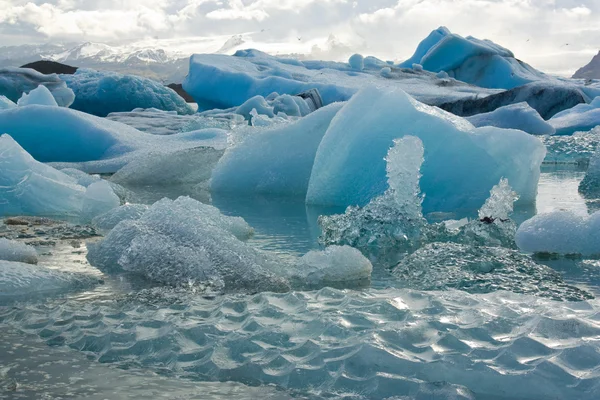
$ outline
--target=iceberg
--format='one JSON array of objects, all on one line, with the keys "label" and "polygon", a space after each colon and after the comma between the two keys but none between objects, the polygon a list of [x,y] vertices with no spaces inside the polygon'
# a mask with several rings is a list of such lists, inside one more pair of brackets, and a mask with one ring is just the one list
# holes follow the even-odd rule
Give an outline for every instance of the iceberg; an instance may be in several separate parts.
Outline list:
[{"label": "iceberg", "polygon": [[36,104],[38,105],[53,106],[57,107],[58,105],[51,92],[44,86],[40,85],[35,89],[31,90],[28,94],[24,93],[21,98],[17,101],[18,106],[23,106]]},{"label": "iceberg", "polygon": [[153,80],[132,75],[123,75],[112,72],[103,72],[80,68],[73,74],[66,74],[60,76],[75,94],[75,99],[71,108],[94,115],[104,117],[113,112],[122,112],[131,111],[137,108],[154,108],[167,111],[175,111],[179,114],[193,114],[193,109],[176,92]]},{"label": "iceberg", "polygon": [[543,119],[538,113],[525,102],[518,103],[501,107],[491,112],[479,114],[465,118],[476,127],[489,126],[494,126],[499,128],[512,129],[517,129],[535,135],[552,135],[557,132],[554,127]]},{"label": "iceberg", "polygon": [[37,264],[38,260],[37,253],[33,247],[17,241],[0,238],[0,260],[17,262],[31,264]]},{"label": "iceberg", "polygon": [[119,200],[109,185],[104,181],[95,183],[86,188],[77,184],[75,179],[45,164],[38,162],[8,135],[4,134],[0,138],[0,215],[43,215],[76,216],[87,218],[92,218],[97,213],[119,205]]},{"label": "iceberg", "polygon": [[90,287],[98,283],[98,279],[88,275],[63,272],[40,266],[25,263],[0,260],[0,303],[4,303],[7,301],[22,298],[31,299],[32,296],[53,292],[82,289]]},{"label": "iceberg", "polygon": [[75,98],[75,94],[58,75],[54,74],[44,75],[32,69],[26,68],[0,68],[0,95],[7,97],[11,101],[16,103],[23,94],[31,91],[42,85],[49,89],[58,105],[62,107],[69,107],[73,102]]},{"label": "iceberg", "polygon": [[521,61],[516,59],[511,51],[488,40],[482,40],[469,36],[465,38],[459,35],[451,33],[446,27],[441,27],[434,31],[419,44],[413,56],[398,66],[405,68],[411,68],[414,64],[421,65],[423,69],[433,72],[446,72],[452,78],[482,87],[509,89],[537,80],[551,80],[548,76]]},{"label": "iceberg", "polygon": [[561,211],[539,214],[521,224],[517,231],[515,239],[518,246],[522,251],[530,253],[543,253],[576,254],[587,256],[600,255],[600,210],[590,215],[581,215],[568,211]]},{"label": "iceberg", "polygon": [[455,212],[478,209],[487,198],[490,190],[502,177],[506,178],[519,197],[522,204],[532,204],[535,200],[541,165],[545,155],[545,147],[537,138],[520,131],[489,127],[475,128],[466,120],[433,107],[422,104],[398,89],[367,88],[356,94],[335,116],[318,148],[310,178],[306,200],[308,204],[346,206],[353,205],[364,206],[373,198],[385,192],[387,188],[385,155],[395,139],[408,135],[419,137],[423,143],[425,160],[421,169],[422,177],[419,184],[425,196],[423,203],[423,212]]},{"label": "iceberg", "polygon": [[0,96],[0,110],[2,110],[16,107],[16,104],[6,97],[1,95]]},{"label": "iceberg", "polygon": [[279,195],[304,196],[306,193],[317,149],[331,121],[344,104],[333,104],[318,110],[299,120],[288,124],[276,125],[271,128],[248,128],[248,132],[241,142],[227,150],[212,172],[211,189],[218,192],[256,193],[266,193]]},{"label": "iceberg", "polygon": [[307,286],[369,281],[372,268],[370,262],[356,250],[347,247],[327,249],[323,252],[312,252],[297,260],[290,262],[273,254],[260,251],[243,242],[253,234],[253,230],[242,218],[224,216],[217,209],[186,197],[181,197],[176,200],[163,199],[151,206],[140,218],[120,221],[99,243],[88,243],[88,262],[106,272],[128,271],[138,273],[158,282],[175,286],[200,285],[217,290],[232,291],[288,291],[294,285]]},{"label": "iceberg", "polygon": [[531,83],[498,93],[483,97],[476,96],[438,104],[439,107],[456,115],[463,116],[472,116],[478,114],[491,112],[501,107],[527,101],[529,106],[537,111],[543,119],[547,120],[559,112],[569,109],[579,104],[589,102],[596,94],[595,90],[576,85],[556,82],[539,81]]},{"label": "iceberg", "polygon": [[587,104],[586,103],[580,104],[556,114],[548,121],[556,130],[556,135],[570,135],[575,132],[584,131],[588,131],[600,125],[600,96],[597,96],[591,103]]},{"label": "iceberg", "polygon": [[365,58],[364,69],[360,71],[353,69],[349,64],[325,61],[298,60],[271,56],[256,50],[237,51],[234,56],[215,54],[195,54],[190,59],[189,73],[183,83],[183,88],[196,100],[200,111],[237,107],[257,95],[267,98],[272,92],[294,96],[312,89],[317,89],[321,96],[324,105],[347,100],[360,89],[374,85],[382,85],[400,88],[424,103],[435,105],[475,96],[483,97],[500,92],[497,90],[480,88],[453,80],[438,78],[436,74],[425,71],[419,72],[407,70],[390,65],[383,67],[391,70],[382,75],[382,64],[373,62],[371,58]]},{"label": "iceberg", "polygon": [[149,206],[141,204],[127,204],[114,208],[102,214],[96,216],[91,220],[91,224],[96,228],[101,231],[107,232],[114,228],[116,225],[122,221],[134,221],[140,219],[144,213],[148,210]]},{"label": "iceberg", "polygon": [[115,172],[134,159],[145,156],[149,153],[167,153],[200,146],[223,148],[227,146],[227,132],[220,129],[206,129],[163,136],[153,135],[139,131],[127,125],[66,108],[32,105],[0,111],[0,132],[8,133],[28,152],[38,161],[49,163],[58,168],[74,168],[93,173],[110,173]]}]

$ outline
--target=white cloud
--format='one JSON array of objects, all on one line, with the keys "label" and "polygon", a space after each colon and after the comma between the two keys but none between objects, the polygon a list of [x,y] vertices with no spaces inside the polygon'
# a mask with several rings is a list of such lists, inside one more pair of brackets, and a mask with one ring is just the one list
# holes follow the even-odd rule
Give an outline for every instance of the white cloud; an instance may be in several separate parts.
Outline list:
[{"label": "white cloud", "polygon": [[402,59],[411,55],[419,41],[438,26],[445,25],[456,33],[490,39],[512,50],[521,59],[549,72],[574,70],[600,46],[600,1],[596,0],[123,0],[0,0],[0,43],[7,45],[24,42],[57,41],[81,41],[85,40],[109,42],[128,41],[152,37],[171,39],[179,37],[229,35],[252,31],[258,32],[258,42],[281,43],[290,42],[290,49],[297,49],[299,42],[324,43],[331,33],[354,50],[388,59]]}]

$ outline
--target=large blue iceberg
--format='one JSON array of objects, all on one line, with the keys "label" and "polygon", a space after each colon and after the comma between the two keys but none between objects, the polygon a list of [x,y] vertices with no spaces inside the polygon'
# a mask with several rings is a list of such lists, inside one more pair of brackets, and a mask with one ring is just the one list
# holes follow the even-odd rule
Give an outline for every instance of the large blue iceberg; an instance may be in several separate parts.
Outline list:
[{"label": "large blue iceberg", "polygon": [[179,114],[193,114],[193,109],[176,92],[153,80],[132,75],[123,75],[112,72],[101,72],[88,69],[78,69],[76,73],[71,75],[60,75],[66,82],[68,87],[75,93],[75,100],[71,106],[71,108],[94,115],[104,117],[113,112],[124,112],[131,111],[137,108],[154,108],[167,111],[175,111]]}]

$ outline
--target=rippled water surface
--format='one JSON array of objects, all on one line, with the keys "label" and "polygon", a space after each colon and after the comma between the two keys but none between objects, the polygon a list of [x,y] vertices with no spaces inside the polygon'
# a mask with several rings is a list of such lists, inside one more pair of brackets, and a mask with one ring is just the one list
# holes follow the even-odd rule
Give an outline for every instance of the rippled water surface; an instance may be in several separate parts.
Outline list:
[{"label": "rippled water surface", "polygon": [[[456,290],[420,291],[402,288],[385,269],[376,265],[372,286],[362,290],[338,290],[329,288],[308,292],[209,295],[181,289],[168,289],[128,275],[103,277],[104,283],[88,291],[0,306],[0,398],[82,398],[99,399],[138,398],[201,399],[212,398],[251,399],[321,398],[516,399],[600,399],[600,302],[596,299],[583,302],[558,302],[543,298],[501,291],[484,294],[471,294]],[[320,214],[341,211],[309,208],[296,199],[246,199],[212,196],[212,202],[225,214],[243,216],[257,231],[250,244],[291,257],[317,247],[318,230],[315,218]],[[562,207],[584,213],[590,204],[577,194],[577,186],[584,173],[575,169],[544,170],[540,183],[537,207],[539,213]],[[541,261],[563,274],[567,282],[600,296],[600,261],[559,259]],[[63,243],[46,251],[39,262],[54,268],[81,271],[94,270],[85,260],[85,248]],[[517,210],[518,219],[524,220],[536,210]],[[151,191],[139,191],[139,197],[154,201]],[[160,193],[174,197],[183,193],[181,189]]]}]

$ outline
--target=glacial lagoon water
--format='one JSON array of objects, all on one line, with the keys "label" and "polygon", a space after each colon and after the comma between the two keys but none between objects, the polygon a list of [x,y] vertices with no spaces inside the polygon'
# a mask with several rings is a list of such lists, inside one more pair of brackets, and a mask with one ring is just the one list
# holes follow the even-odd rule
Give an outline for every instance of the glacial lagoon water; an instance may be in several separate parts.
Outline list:
[{"label": "glacial lagoon water", "polygon": [[[556,301],[541,297],[502,291],[480,294],[456,290],[420,291],[401,286],[383,266],[376,265],[370,287],[357,290],[324,289],[306,292],[212,295],[185,289],[165,288],[133,276],[100,276],[103,283],[92,289],[48,298],[0,305],[0,399],[69,398],[109,399],[134,398],[204,399],[209,398],[251,399],[324,398],[369,399],[595,399],[600,398],[600,301],[596,299],[578,302]],[[300,201],[290,199],[221,197],[213,195],[211,200],[224,214],[242,216],[257,232],[249,243],[284,256],[298,256],[318,246],[317,215],[344,210],[308,208]],[[540,180],[537,207],[539,213],[561,208],[583,212],[595,206],[577,193],[577,185],[585,173],[575,168],[545,166]],[[563,274],[566,281],[600,297],[600,261],[559,258],[540,260]],[[41,250],[40,263],[53,268],[89,272],[94,270],[85,260],[86,247],[82,242],[64,241],[55,247]],[[176,197],[185,193],[206,201],[208,194],[179,188],[161,191],[137,190],[138,201],[153,202],[156,196]],[[536,210],[515,210],[515,219],[524,220]]]}]

